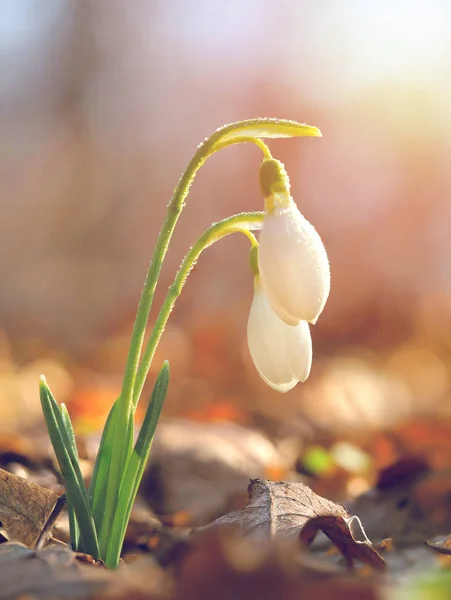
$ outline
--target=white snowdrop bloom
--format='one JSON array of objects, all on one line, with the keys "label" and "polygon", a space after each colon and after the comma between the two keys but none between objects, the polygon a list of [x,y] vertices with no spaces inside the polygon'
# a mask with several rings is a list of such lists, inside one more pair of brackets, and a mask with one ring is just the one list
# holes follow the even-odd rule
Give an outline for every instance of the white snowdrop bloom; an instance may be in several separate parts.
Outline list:
[{"label": "white snowdrop bloom", "polygon": [[308,323],[303,319],[296,326],[289,325],[279,318],[272,308],[260,284],[259,277],[257,274],[254,278],[254,296],[248,320],[247,331],[249,350],[255,366],[262,379],[271,387],[280,392],[286,392],[290,390],[300,381],[305,381],[309,375],[312,361],[312,343]]},{"label": "white snowdrop bloom", "polygon": [[330,291],[330,269],[326,251],[319,235],[314,228],[301,214],[291,196],[288,177],[281,162],[272,159],[264,161],[261,170],[261,187],[265,197],[265,215],[263,227],[260,234],[258,254],[258,266],[263,288],[273,308],[286,323],[294,325],[303,319],[314,324],[323,309]]}]

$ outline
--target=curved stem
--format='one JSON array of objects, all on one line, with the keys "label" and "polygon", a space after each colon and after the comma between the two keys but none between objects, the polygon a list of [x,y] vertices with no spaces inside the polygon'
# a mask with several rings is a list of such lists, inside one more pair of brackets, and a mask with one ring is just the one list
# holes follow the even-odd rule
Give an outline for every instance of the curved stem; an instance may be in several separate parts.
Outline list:
[{"label": "curved stem", "polygon": [[[215,242],[232,233],[239,232],[247,236],[254,248],[258,246],[257,240],[250,229],[259,229],[264,218],[264,212],[254,212],[252,213],[241,213],[213,224],[203,233],[196,243],[189,251],[183,260],[161,308],[145,350],[142,362],[137,373],[133,409],[135,408],[145,382],[153,357],[170,314],[177,299],[180,295],[189,274],[203,251]],[[103,548],[107,566],[116,566],[125,531],[126,521],[123,514],[117,512],[108,538]],[[119,497],[130,494],[130,483],[125,483],[130,475],[130,463],[127,462],[126,470],[120,490]],[[164,397],[159,406],[155,404],[154,393],[146,414],[158,417],[161,411]],[[128,515],[141,478],[142,473],[134,483],[135,491],[127,499]],[[141,430],[138,439],[143,435]],[[149,445],[146,458],[150,449]],[[158,414],[154,414],[154,408]]]},{"label": "curved stem", "polygon": [[266,158],[271,157],[271,153],[265,143],[257,138],[242,136],[222,141],[216,139],[217,134],[214,134],[199,147],[182,176],[175,190],[167,209],[167,213],[162,227],[146,277],[134,325],[121,393],[121,402],[122,408],[119,412],[127,414],[127,420],[130,416],[131,403],[141,351],[148,319],[156,287],[160,274],[163,262],[176,224],[182,210],[191,185],[198,170],[214,152],[229,146],[245,142],[253,143],[259,147]]},{"label": "curved stem", "polygon": [[271,153],[268,147],[261,139],[253,137],[244,136],[240,136],[232,139],[227,139],[223,141],[217,142],[213,145],[212,151],[208,154],[208,158],[212,154],[226,147],[237,144],[242,143],[253,143],[260,148],[263,154],[265,159],[271,159],[272,157]]},{"label": "curved stem", "polygon": [[255,237],[249,229],[260,229],[264,216],[264,212],[253,212],[251,213],[241,213],[215,223],[206,230],[184,258],[166,297],[155,323],[143,354],[143,358],[137,373],[133,399],[135,409],[141,393],[157,347],[173,307],[183,288],[189,274],[203,251],[215,242],[232,233],[239,232],[247,236],[253,247],[258,245]]},{"label": "curved stem", "polygon": [[239,135],[239,131],[245,122],[230,125],[217,131],[200,145],[183,174],[168,205],[165,219],[157,241],[147,273],[137,311],[120,395],[116,412],[111,425],[115,442],[112,449],[111,458],[107,467],[108,473],[105,508],[100,535],[102,545],[107,543],[113,514],[115,509],[123,471],[132,449],[133,437],[133,412],[136,404],[133,400],[137,372],[148,319],[162,266],[174,229],[184,205],[196,173],[209,157],[218,150],[239,143],[248,142],[256,144],[264,153],[265,158],[272,157],[265,143],[256,137]]}]

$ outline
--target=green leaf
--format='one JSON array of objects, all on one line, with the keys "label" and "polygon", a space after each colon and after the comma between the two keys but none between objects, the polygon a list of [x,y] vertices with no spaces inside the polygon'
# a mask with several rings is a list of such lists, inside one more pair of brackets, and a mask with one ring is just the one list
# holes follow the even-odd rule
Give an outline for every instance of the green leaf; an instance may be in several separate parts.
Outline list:
[{"label": "green leaf", "polygon": [[118,486],[112,489],[108,487],[111,481],[113,447],[120,438],[126,448],[132,448],[134,431],[132,420],[124,429],[117,421],[121,418],[119,399],[117,399],[111,411],[104,429],[96,461],[91,500],[93,514],[99,536],[99,545],[101,558],[105,559],[110,538],[114,517],[118,509],[118,496],[124,473],[125,465],[117,475]]},{"label": "green leaf", "polygon": [[43,378],[46,393],[52,409],[63,444],[71,462],[71,465],[78,484],[83,495],[88,503],[88,498],[83,478],[79,464],[78,453],[76,446],[75,437],[71,422],[66,407],[62,404],[61,409],[56,402],[51,391]]},{"label": "green leaf", "polygon": [[132,453],[127,463],[120,489],[117,508],[109,541],[106,563],[109,568],[116,568],[118,564],[125,534],[131,512],[148,459],[154,436],[166,396],[169,382],[169,363],[165,360],[158,375],[139,435]]},{"label": "green leaf", "polygon": [[80,536],[84,551],[89,553],[98,559],[99,553],[96,532],[90,509],[86,491],[77,458],[74,453],[71,440],[59,408],[43,376],[40,378],[40,399],[50,438],[61,470],[65,485],[67,500],[73,507],[80,531]]},{"label": "green leaf", "polygon": [[[74,507],[70,499],[67,500],[67,507],[69,522],[71,546],[74,551],[80,549],[80,532],[75,513]],[[69,414],[65,405],[63,402],[60,406],[60,411],[67,436],[71,443],[71,449],[76,458],[77,462],[79,458],[76,443],[75,436]]]},{"label": "green leaf", "polygon": [[117,504],[117,500],[118,489],[114,496],[107,494],[108,484],[111,465],[112,449],[118,435],[126,436],[132,439],[133,435],[133,427],[126,433],[116,434],[118,412],[119,398],[117,398],[111,409],[104,427],[88,492],[88,496],[96,529],[98,533],[100,553],[103,559],[107,549],[112,524],[110,515],[114,515]]},{"label": "green leaf", "polygon": [[118,398],[111,409],[104,427],[94,467],[93,473],[88,491],[88,496],[91,507],[93,517],[96,525],[96,529],[100,532],[104,513],[104,506],[112,448],[114,440],[115,428],[115,417],[117,410]]}]

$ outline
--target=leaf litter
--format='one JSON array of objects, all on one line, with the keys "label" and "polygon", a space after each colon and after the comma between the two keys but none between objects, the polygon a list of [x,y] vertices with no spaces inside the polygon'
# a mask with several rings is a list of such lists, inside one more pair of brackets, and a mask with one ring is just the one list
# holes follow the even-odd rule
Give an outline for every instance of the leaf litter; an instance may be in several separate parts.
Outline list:
[{"label": "leaf litter", "polygon": [[246,507],[217,519],[210,527],[231,526],[239,528],[242,532],[258,539],[262,536],[273,540],[278,534],[287,537],[296,537],[307,546],[311,545],[318,532],[322,531],[339,549],[349,567],[353,567],[353,560],[358,560],[377,569],[384,569],[385,561],[374,549],[364,533],[364,541],[355,540],[350,524],[356,519],[348,514],[345,508],[314,493],[312,489],[300,482],[272,482],[265,480],[253,480],[248,488],[249,502]]},{"label": "leaf litter", "polygon": [[0,517],[2,534],[6,540],[20,542],[29,547],[41,546],[51,535],[53,525],[64,505],[64,501],[54,492],[16,475],[0,469]]},{"label": "leaf litter", "polygon": [[[258,461],[245,442],[246,428],[217,426],[196,423],[190,452],[186,453],[186,443],[168,453],[176,467],[170,475],[180,493],[194,472],[202,482],[197,497],[200,508],[192,512],[196,497],[191,487],[188,496],[179,495],[173,506],[183,507],[184,499],[190,499],[187,512],[161,514],[168,494],[176,488],[163,477],[155,478],[155,463],[150,466],[147,479],[133,512],[124,547],[124,561],[118,572],[109,572],[87,555],[77,555],[58,539],[68,542],[64,510],[44,550],[34,548],[53,512],[63,490],[52,485],[53,491],[5,471],[0,473],[1,517],[5,543],[0,545],[0,571],[17,579],[16,589],[9,579],[0,589],[0,599],[33,592],[37,598],[61,597],[178,599],[259,597],[288,599],[301,597],[328,598],[377,598],[388,590],[392,593],[407,580],[414,580],[420,570],[440,571],[439,553],[448,561],[450,542],[444,538],[451,530],[445,496],[440,492],[446,484],[446,474],[431,466],[429,459],[407,454],[378,472],[374,486],[351,501],[341,504],[332,502],[334,477],[327,489],[327,476],[321,477],[323,496],[315,494],[316,477],[298,476],[291,465],[279,457],[278,467],[297,478],[272,482],[264,476],[276,457],[278,447],[261,434],[251,433],[265,453]],[[46,457],[34,457],[38,469],[24,452],[23,458],[18,453],[6,468],[42,478],[42,467],[49,462]],[[200,515],[213,514],[202,496],[210,493],[209,485],[220,491],[223,480],[225,494],[214,510],[226,509],[208,525],[198,526]],[[162,436],[155,460],[160,470],[164,468],[165,444],[173,444],[172,436]],[[437,477],[440,481],[435,504],[431,506],[431,493],[424,493],[424,486],[436,485]],[[249,484],[247,501],[243,474],[247,471],[257,475]],[[212,439],[220,440],[224,439],[222,454],[212,451]],[[230,447],[235,449],[234,456],[220,463]],[[158,495],[158,514],[150,509]],[[175,430],[183,430],[183,420],[178,420]],[[46,538],[52,533],[51,525],[46,531]],[[190,431],[192,423],[186,422],[186,431]],[[443,514],[439,520],[440,500]]]}]

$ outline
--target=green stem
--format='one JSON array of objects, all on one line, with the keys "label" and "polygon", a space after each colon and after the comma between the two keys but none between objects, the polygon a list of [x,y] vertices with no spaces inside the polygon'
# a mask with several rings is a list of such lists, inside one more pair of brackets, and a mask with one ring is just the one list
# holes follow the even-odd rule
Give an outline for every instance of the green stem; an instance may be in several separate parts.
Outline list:
[{"label": "green stem", "polygon": [[216,133],[199,146],[199,147],[182,176],[175,190],[167,209],[167,213],[162,227],[146,277],[139,305],[132,335],[130,347],[121,393],[121,403],[123,407],[127,405],[127,413],[132,409],[131,400],[142,347],[149,315],[157,283],[160,275],[163,262],[176,224],[183,208],[191,186],[197,172],[209,157],[217,151],[229,146],[245,142],[253,143],[260,148],[266,158],[271,158],[271,154],[265,143],[257,138],[242,136],[222,141]]},{"label": "green stem", "polygon": [[265,143],[257,138],[236,134],[245,122],[230,125],[217,131],[199,147],[182,176],[167,208],[167,213],[155,247],[146,277],[134,324],[124,377],[113,428],[117,432],[121,432],[116,437],[112,450],[106,494],[103,526],[100,536],[102,540],[107,538],[115,509],[124,467],[132,449],[133,437],[131,433],[133,427],[134,391],[137,372],[148,319],[157,283],[160,275],[163,262],[176,224],[182,210],[191,185],[198,170],[213,153],[225,147],[244,142],[255,143],[264,153],[265,158],[270,158],[271,154]]},{"label": "green stem", "polygon": [[[183,260],[162,306],[145,349],[142,362],[137,373],[133,409],[135,409],[150,368],[153,357],[173,307],[183,288],[189,274],[203,251],[215,242],[232,233],[239,232],[247,236],[254,248],[258,246],[257,240],[250,229],[260,229],[264,216],[263,212],[239,213],[238,214],[211,225],[201,236],[187,254]],[[118,510],[113,520],[113,525],[109,530],[109,536],[100,535],[101,543],[101,555],[109,567],[117,566],[117,561],[120,554],[123,538],[128,520],[132,501],[136,494],[143,473],[137,474],[134,484],[134,490],[127,502],[127,510],[126,515],[122,513],[124,506],[124,499],[131,489],[131,482],[134,478],[130,470],[132,464],[129,459],[123,476],[118,503]],[[155,419],[151,439],[164,401],[164,396],[158,408],[154,400],[149,404],[148,415]],[[143,461],[142,470],[143,470],[150,448],[150,441]],[[145,429],[143,424],[138,441]],[[102,522],[106,528],[106,518]]]},{"label": "green stem", "polygon": [[156,287],[160,274],[163,262],[176,224],[183,208],[191,186],[197,172],[209,157],[214,153],[226,147],[245,142],[253,143],[260,148],[266,158],[271,158],[271,154],[265,143],[257,138],[241,136],[223,141],[216,139],[216,133],[199,146],[199,147],[182,176],[175,190],[167,209],[167,213],[162,227],[146,277],[139,305],[132,335],[129,353],[121,393],[121,404],[131,410],[131,400],[148,319]]},{"label": "green stem", "polygon": [[189,274],[203,251],[215,242],[231,233],[240,232],[246,235],[250,240],[253,247],[258,245],[254,235],[248,230],[260,228],[264,217],[264,212],[254,212],[250,213],[241,213],[227,218],[211,225],[201,236],[185,257],[182,262],[159,313],[146,346],[137,374],[133,399],[135,408],[140,396],[158,344],[176,300],[181,292]]},{"label": "green stem", "polygon": [[242,136],[222,141],[217,132],[201,144],[183,174],[175,190],[167,209],[167,213],[162,227],[146,277],[133,330],[130,347],[121,393],[121,404],[131,410],[131,400],[148,319],[156,287],[169,243],[193,181],[197,172],[209,157],[217,151],[229,146],[245,142],[253,143],[260,148],[266,158],[271,158],[271,154],[265,143],[257,138]]}]

